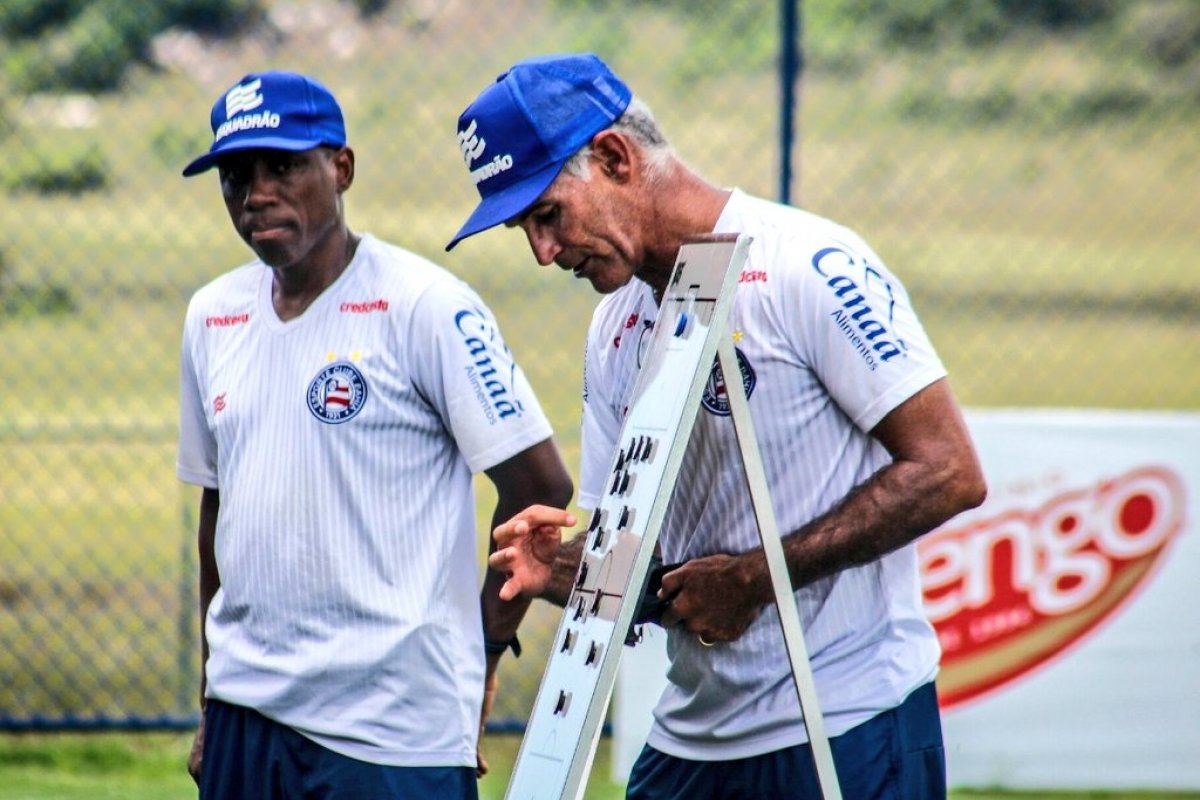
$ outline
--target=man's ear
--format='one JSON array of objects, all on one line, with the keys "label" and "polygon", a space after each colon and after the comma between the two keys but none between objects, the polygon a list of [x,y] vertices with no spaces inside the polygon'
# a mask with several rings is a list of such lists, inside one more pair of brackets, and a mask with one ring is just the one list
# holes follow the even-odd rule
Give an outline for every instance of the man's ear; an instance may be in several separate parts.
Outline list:
[{"label": "man's ear", "polygon": [[353,150],[348,147],[344,147],[333,154],[332,159],[336,174],[337,186],[339,193],[344,192],[349,189],[353,182],[355,171],[355,158]]},{"label": "man's ear", "polygon": [[620,183],[627,182],[634,173],[635,160],[640,155],[632,141],[625,134],[608,129],[595,135],[591,141],[592,155],[601,171],[608,177]]}]

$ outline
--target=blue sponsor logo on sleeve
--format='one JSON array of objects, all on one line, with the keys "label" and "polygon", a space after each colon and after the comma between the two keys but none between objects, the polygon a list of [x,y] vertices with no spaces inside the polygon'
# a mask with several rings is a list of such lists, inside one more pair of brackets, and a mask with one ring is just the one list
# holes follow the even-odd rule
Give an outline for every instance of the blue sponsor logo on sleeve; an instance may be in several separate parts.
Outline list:
[{"label": "blue sponsor logo on sleeve", "polygon": [[466,373],[485,417],[491,425],[511,417],[520,417],[524,410],[522,404],[514,392],[517,365],[490,316],[476,307],[458,311],[454,318],[456,328],[462,337],[471,361],[466,367]]},{"label": "blue sponsor logo on sleeve", "polygon": [[907,345],[888,327],[894,324],[894,314],[896,299],[893,287],[884,275],[864,260],[859,260],[847,250],[837,247],[827,247],[816,252],[812,258],[812,266],[836,296],[841,306],[829,315],[870,369],[875,370],[880,364],[907,353]]}]

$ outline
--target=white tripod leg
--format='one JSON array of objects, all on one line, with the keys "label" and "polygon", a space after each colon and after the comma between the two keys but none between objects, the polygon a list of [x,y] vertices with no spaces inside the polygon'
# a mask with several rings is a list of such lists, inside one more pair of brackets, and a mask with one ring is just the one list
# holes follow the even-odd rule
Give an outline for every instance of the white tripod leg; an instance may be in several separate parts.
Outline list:
[{"label": "white tripod leg", "polygon": [[736,354],[730,338],[726,336],[719,339],[717,352],[752,503],[773,586],[781,626],[804,721],[809,738],[822,795],[827,800],[838,800],[842,797],[828,738],[826,734],[794,594],[756,438]]}]

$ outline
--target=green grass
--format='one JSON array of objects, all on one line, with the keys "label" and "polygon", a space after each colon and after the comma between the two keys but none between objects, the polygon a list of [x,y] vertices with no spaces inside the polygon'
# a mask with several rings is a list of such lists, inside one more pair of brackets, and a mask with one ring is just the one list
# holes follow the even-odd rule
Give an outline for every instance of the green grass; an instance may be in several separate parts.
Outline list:
[{"label": "green grass", "polygon": [[[190,733],[149,733],[143,734],[99,733],[95,734],[14,735],[0,736],[0,800],[185,800],[196,797],[195,786],[184,768],[191,741]],[[489,735],[485,751],[492,769],[479,785],[482,800],[501,799],[521,740],[517,735]],[[603,739],[585,798],[596,800],[623,797],[623,787],[608,779],[611,740]]]},{"label": "green grass", "polygon": [[[195,786],[184,769],[192,735],[186,733],[10,735],[0,736],[0,800],[192,800],[196,795]],[[953,791],[950,800],[1199,800],[1200,793],[1104,792],[1004,792],[997,790]],[[488,735],[484,750],[492,770],[479,783],[481,800],[501,800],[521,741],[518,735]],[[584,800],[618,800],[624,797],[624,787],[610,778],[612,739],[602,738],[588,784]]]},{"label": "green grass", "polygon": [[8,735],[0,738],[0,798],[7,800],[164,800],[196,797],[195,787],[184,767],[191,739],[190,734],[154,734],[118,734]]}]

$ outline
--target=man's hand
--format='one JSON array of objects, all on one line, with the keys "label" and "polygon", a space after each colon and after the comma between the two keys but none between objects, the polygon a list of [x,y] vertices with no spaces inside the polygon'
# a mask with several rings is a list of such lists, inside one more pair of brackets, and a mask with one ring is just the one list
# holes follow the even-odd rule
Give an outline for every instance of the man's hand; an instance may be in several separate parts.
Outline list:
[{"label": "man's hand", "polygon": [[508,601],[520,596],[534,597],[542,593],[550,583],[553,568],[562,540],[561,528],[575,526],[576,518],[565,510],[543,505],[535,505],[527,508],[496,528],[493,533],[497,549],[488,559],[489,567],[507,577],[499,592],[500,599]]},{"label": "man's hand", "polygon": [[767,574],[765,557],[760,550],[738,556],[718,554],[694,559],[663,575],[659,598],[670,598],[670,604],[662,616],[662,626],[683,625],[686,630],[699,636],[704,642],[733,641],[739,638],[757,617],[765,603],[771,600],[769,579],[766,584],[768,595],[763,595],[763,576]]},{"label": "man's hand", "polygon": [[204,741],[204,727],[205,717],[202,710],[198,727],[193,740],[187,763],[187,768],[189,773],[197,784],[199,786],[200,781]]}]

